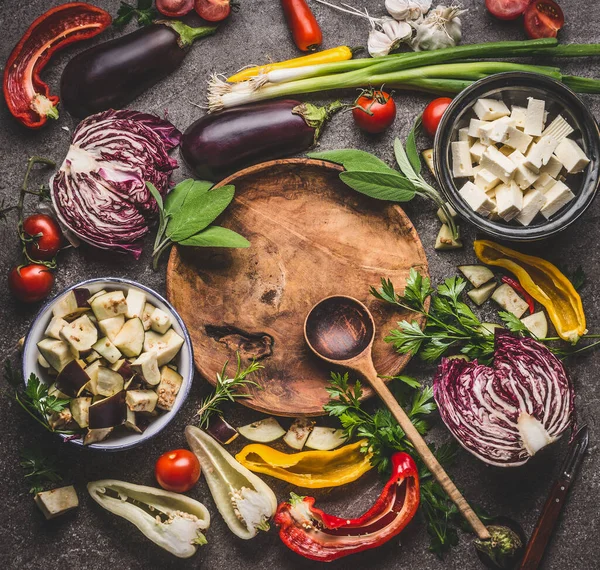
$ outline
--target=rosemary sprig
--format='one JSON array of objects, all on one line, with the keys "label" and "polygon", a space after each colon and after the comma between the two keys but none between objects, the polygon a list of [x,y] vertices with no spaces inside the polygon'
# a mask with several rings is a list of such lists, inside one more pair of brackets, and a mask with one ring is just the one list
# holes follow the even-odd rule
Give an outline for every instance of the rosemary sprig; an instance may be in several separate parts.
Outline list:
[{"label": "rosemary sprig", "polygon": [[203,400],[197,412],[199,418],[198,423],[201,428],[208,428],[210,417],[214,414],[220,414],[222,404],[228,401],[233,402],[237,399],[250,397],[250,394],[238,390],[243,387],[253,386],[258,387],[258,384],[248,377],[264,367],[254,359],[246,368],[242,368],[241,357],[237,352],[237,366],[235,374],[233,378],[228,377],[227,372],[228,361],[225,363],[221,372],[217,374],[217,380],[214,392]]}]

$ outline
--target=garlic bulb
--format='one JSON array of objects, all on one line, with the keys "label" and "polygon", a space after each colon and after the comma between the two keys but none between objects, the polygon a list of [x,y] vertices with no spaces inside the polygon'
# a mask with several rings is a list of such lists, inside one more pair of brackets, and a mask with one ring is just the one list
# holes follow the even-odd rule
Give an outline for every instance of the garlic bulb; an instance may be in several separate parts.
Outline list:
[{"label": "garlic bulb", "polygon": [[412,35],[412,28],[407,22],[397,22],[392,18],[386,17],[377,20],[373,19],[371,22],[372,28],[369,34],[368,43],[368,48],[369,54],[373,57],[380,57],[388,55],[390,52],[398,48],[401,43],[409,41]]},{"label": "garlic bulb", "polygon": [[461,40],[462,35],[461,30],[461,22],[459,16],[467,11],[455,6],[448,7],[440,5],[430,11],[423,21],[412,25],[416,30],[416,34],[412,42],[412,47],[416,51],[434,50],[451,47],[455,47]]},{"label": "garlic bulb", "polygon": [[431,8],[432,0],[385,0],[385,6],[389,14],[397,21],[416,20],[423,16]]}]

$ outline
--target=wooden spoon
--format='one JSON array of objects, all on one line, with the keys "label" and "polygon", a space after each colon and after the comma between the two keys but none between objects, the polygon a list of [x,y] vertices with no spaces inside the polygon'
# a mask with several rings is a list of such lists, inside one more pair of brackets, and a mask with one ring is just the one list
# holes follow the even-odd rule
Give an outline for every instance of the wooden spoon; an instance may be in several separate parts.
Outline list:
[{"label": "wooden spoon", "polygon": [[322,359],[333,364],[342,366],[359,373],[364,377],[389,409],[427,467],[449,496],[478,537],[483,540],[490,539],[490,533],[459,491],[435,457],[404,411],[375,370],[372,357],[372,349],[375,333],[375,325],[372,315],[365,305],[356,299],[345,296],[331,296],[322,300],[313,307],[305,320],[304,331],[305,338],[311,350]]}]

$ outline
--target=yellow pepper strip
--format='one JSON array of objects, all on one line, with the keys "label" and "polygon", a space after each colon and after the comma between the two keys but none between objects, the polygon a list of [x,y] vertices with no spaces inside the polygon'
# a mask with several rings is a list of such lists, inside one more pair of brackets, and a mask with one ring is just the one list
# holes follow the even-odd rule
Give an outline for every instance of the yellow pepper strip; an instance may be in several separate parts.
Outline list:
[{"label": "yellow pepper strip", "polygon": [[575,344],[586,331],[586,320],[581,299],[579,295],[568,278],[553,264],[541,258],[524,254],[488,240],[475,240],[474,245],[475,253],[479,260],[486,264],[503,267],[514,274],[518,279],[522,287],[535,299],[545,307],[552,322],[559,336],[563,339]]},{"label": "yellow pepper strip", "polygon": [[276,63],[244,69],[228,78],[228,83],[237,83],[276,69],[288,69],[320,64],[337,62],[352,59],[353,53],[349,47],[345,46],[341,46],[314,53],[308,55]]},{"label": "yellow pepper strip", "polygon": [[363,453],[359,450],[368,440],[361,440],[355,443],[330,451],[308,451],[290,454],[284,453],[262,444],[251,444],[246,446],[236,456],[236,460],[251,471],[266,474],[300,487],[309,488],[324,488],[340,486],[355,481],[372,468],[370,461],[371,453]]}]

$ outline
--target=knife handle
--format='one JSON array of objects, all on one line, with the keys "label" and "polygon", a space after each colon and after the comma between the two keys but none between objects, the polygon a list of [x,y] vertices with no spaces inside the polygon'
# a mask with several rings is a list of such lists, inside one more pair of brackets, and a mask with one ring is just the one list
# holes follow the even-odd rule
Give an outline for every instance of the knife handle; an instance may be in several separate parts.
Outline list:
[{"label": "knife handle", "polygon": [[569,482],[563,479],[556,482],[552,488],[530,539],[523,559],[520,566],[520,570],[536,570],[538,567],[544,555],[546,547],[549,541],[567,496],[569,488]]}]

